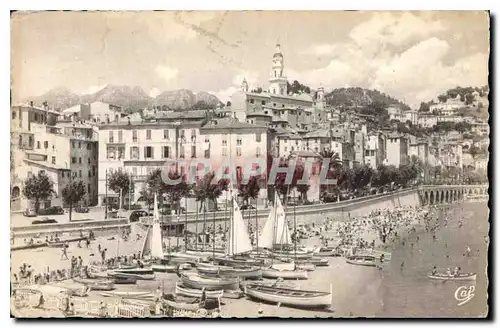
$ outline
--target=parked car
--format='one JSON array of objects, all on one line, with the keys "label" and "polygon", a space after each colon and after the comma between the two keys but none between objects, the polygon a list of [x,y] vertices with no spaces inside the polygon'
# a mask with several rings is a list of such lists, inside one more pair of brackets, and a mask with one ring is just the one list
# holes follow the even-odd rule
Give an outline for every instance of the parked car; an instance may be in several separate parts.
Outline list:
[{"label": "parked car", "polygon": [[42,215],[61,215],[65,213],[63,208],[59,206],[52,206],[47,208],[39,210],[39,214]]},{"label": "parked car", "polygon": [[23,213],[24,216],[29,217],[36,217],[37,215],[34,209],[26,209]]},{"label": "parked car", "polygon": [[42,218],[32,221],[32,224],[42,224],[59,223],[54,219],[53,219],[46,217],[42,217]]},{"label": "parked car", "polygon": [[144,210],[135,210],[130,214],[129,221],[131,222],[135,222],[139,221],[141,217],[153,216],[148,212]]},{"label": "parked car", "polygon": [[89,213],[89,208],[85,206],[79,206],[74,209],[74,211],[77,213]]}]

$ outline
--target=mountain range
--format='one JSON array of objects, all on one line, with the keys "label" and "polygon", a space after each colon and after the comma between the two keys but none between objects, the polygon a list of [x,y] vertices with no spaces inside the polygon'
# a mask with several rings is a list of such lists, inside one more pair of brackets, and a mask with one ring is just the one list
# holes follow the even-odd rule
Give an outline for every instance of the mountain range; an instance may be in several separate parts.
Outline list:
[{"label": "mountain range", "polygon": [[120,106],[127,112],[135,112],[148,107],[155,106],[159,106],[164,109],[179,110],[185,110],[190,109],[200,102],[209,107],[214,107],[222,103],[216,96],[206,92],[195,93],[190,90],[185,89],[166,91],[153,98],[148,95],[142,88],[137,86],[133,87],[125,85],[107,85],[102,89],[94,93],[90,94],[79,95],[63,87],[53,89],[40,96],[30,98],[25,101],[32,101],[39,106],[45,102],[52,108],[56,110],[61,110],[79,104],[100,101]]}]

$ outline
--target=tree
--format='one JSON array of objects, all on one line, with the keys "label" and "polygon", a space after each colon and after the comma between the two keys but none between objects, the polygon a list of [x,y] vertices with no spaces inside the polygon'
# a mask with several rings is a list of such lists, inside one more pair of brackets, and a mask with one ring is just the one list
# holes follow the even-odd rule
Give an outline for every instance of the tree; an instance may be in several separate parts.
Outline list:
[{"label": "tree", "polygon": [[46,175],[45,171],[39,171],[37,175],[32,175],[27,178],[24,183],[23,190],[23,195],[28,199],[35,202],[35,212],[38,214],[40,203],[41,200],[45,200],[50,199],[55,192],[53,188],[54,184],[50,177]]},{"label": "tree", "polygon": [[182,197],[186,197],[189,194],[190,188],[186,181],[186,175],[182,176],[176,171],[170,171],[168,174],[169,179],[172,181],[179,181],[178,183],[172,184],[163,184],[163,191],[167,196],[172,209],[173,206],[175,213],[179,213],[180,207],[180,201]]},{"label": "tree", "polygon": [[231,101],[227,101],[226,106],[227,107],[231,107]]},{"label": "tree", "polygon": [[62,191],[62,196],[65,204],[69,204],[69,221],[73,220],[72,219],[72,214],[73,204],[76,204],[81,201],[86,192],[85,188],[85,184],[80,180],[73,180],[66,185]]},{"label": "tree", "polygon": [[133,187],[133,183],[132,183],[130,175],[126,172],[122,170],[117,170],[108,175],[108,185],[109,189],[116,193],[120,194],[121,205],[123,208],[123,202],[124,196],[129,194]]},{"label": "tree", "polygon": [[310,187],[309,183],[301,183],[301,181],[307,173],[304,166],[302,165],[296,165],[294,173],[293,182],[293,184],[297,191],[299,192],[301,201],[307,201],[307,193]]},{"label": "tree", "polygon": [[154,202],[154,193],[153,193],[151,188],[146,187],[142,189],[141,189],[139,193],[141,198],[145,201],[148,207],[148,210],[151,210],[151,208]]},{"label": "tree", "polygon": [[240,183],[239,182],[238,189],[238,195],[242,198],[244,203],[248,204],[249,199],[255,199],[257,198],[261,188],[260,186],[262,177],[258,176],[251,176],[248,180],[246,184]]},{"label": "tree", "polygon": [[446,95],[439,95],[438,98],[439,101],[443,103],[447,103],[446,102],[448,98]]},{"label": "tree", "polygon": [[430,108],[429,104],[424,102],[421,102],[420,106],[419,111],[424,112],[429,112]]},{"label": "tree", "polygon": [[469,93],[465,95],[465,105],[471,105],[473,103],[474,99],[474,95],[473,95]]}]

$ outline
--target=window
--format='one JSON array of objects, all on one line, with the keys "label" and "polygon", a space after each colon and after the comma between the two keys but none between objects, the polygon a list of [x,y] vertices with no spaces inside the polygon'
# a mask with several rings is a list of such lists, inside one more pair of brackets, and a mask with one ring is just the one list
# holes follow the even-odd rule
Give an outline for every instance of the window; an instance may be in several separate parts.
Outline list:
[{"label": "window", "polygon": [[82,160],[80,156],[78,160],[79,164],[82,164]]},{"label": "window", "polygon": [[196,137],[196,129],[192,129],[191,131],[191,135],[192,137]]},{"label": "window", "polygon": [[222,151],[222,156],[227,156],[227,148],[223,148]]},{"label": "window", "polygon": [[292,145],[291,150],[293,152],[295,150],[293,146]]},{"label": "window", "polygon": [[163,138],[165,139],[169,139],[169,130],[163,130]]},{"label": "window", "polygon": [[144,147],[144,156],[146,159],[150,159],[154,158],[154,151],[153,147],[149,146],[145,146],[147,147]]},{"label": "window", "polygon": [[91,194],[91,188],[90,184],[87,184],[87,188],[88,194]]},{"label": "window", "polygon": [[130,150],[130,158],[133,159],[139,159],[139,147],[131,147]]},{"label": "window", "polygon": [[135,177],[137,174],[137,169],[138,168],[134,167],[132,169],[132,173]]},{"label": "window", "polygon": [[222,140],[222,145],[225,146],[227,146],[227,140],[225,139]]},{"label": "window", "polygon": [[265,105],[266,103],[263,99],[261,102],[262,105]]},{"label": "window", "polygon": [[91,143],[87,143],[87,150],[91,150]]},{"label": "window", "polygon": [[250,103],[253,104],[254,104],[254,99],[250,99]]},{"label": "window", "polygon": [[82,176],[82,170],[79,170],[79,178],[83,177]]},{"label": "window", "polygon": [[205,143],[209,143],[210,142],[208,137],[205,137]]},{"label": "window", "polygon": [[109,133],[109,143],[113,143],[114,141],[114,135],[112,130],[110,130]]},{"label": "window", "polygon": [[40,141],[37,141],[37,149],[40,149],[41,147]]},{"label": "window", "polygon": [[261,142],[261,134],[259,133],[257,134],[256,135],[256,142]]},{"label": "window", "polygon": [[120,130],[118,132],[118,141],[120,144],[123,140],[123,132],[124,131]]},{"label": "window", "polygon": [[184,145],[180,145],[179,150],[179,156],[180,158],[184,158],[185,156],[185,152]]},{"label": "window", "polygon": [[133,131],[133,138],[132,136],[133,142],[137,142],[137,130],[133,130],[132,133]]},{"label": "window", "polygon": [[285,145],[284,149],[285,153],[287,151],[287,147]]},{"label": "window", "polygon": [[87,161],[88,164],[90,164],[90,156]]},{"label": "window", "polygon": [[242,141],[241,137],[237,137],[237,145],[242,145]]},{"label": "window", "polygon": [[76,164],[76,160],[77,162],[76,158],[77,157],[72,157],[72,164]]},{"label": "window", "polygon": [[88,172],[88,176],[90,179],[91,175],[91,170],[89,170]]},{"label": "window", "polygon": [[196,146],[192,146],[191,149],[191,158],[196,158]]},{"label": "window", "polygon": [[185,131],[184,130],[180,130],[180,136],[181,138],[185,138]]},{"label": "window", "polygon": [[36,112],[34,115],[34,120],[37,121],[38,121],[38,115]]},{"label": "window", "polygon": [[257,147],[256,150],[256,157],[260,157],[261,153],[260,147]]},{"label": "window", "polygon": [[52,164],[56,164],[56,157],[54,156],[52,156]]},{"label": "window", "polygon": [[96,168],[94,164],[92,167],[92,176],[95,176],[96,172]]},{"label": "window", "polygon": [[149,140],[151,139],[151,130],[146,130],[146,139]]},{"label": "window", "polygon": [[273,103],[273,107],[276,107],[276,103]]},{"label": "window", "polygon": [[206,158],[210,158],[210,150],[208,149],[204,151],[204,157]]},{"label": "window", "polygon": [[163,158],[170,158],[170,147],[168,146],[163,146],[163,150],[162,155]]},{"label": "window", "polygon": [[12,113],[12,119],[15,119],[16,117],[16,113],[14,110]]},{"label": "window", "polygon": [[48,149],[49,145],[48,146],[48,141],[44,141],[44,148],[47,149]]}]

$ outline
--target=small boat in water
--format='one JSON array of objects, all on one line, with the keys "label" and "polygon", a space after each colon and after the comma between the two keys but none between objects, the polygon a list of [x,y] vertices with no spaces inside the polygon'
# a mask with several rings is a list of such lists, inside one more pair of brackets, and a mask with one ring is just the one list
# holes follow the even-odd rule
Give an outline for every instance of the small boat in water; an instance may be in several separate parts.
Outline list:
[{"label": "small boat in water", "polygon": [[154,297],[153,293],[149,292],[137,291],[104,291],[99,293],[101,295],[107,297],[115,297],[131,299],[150,299],[154,298]]},{"label": "small boat in water", "polygon": [[346,262],[350,264],[364,266],[368,266],[373,267],[377,266],[376,259],[374,256],[366,255],[352,255],[354,256],[350,256],[346,257]]},{"label": "small boat in water", "polygon": [[471,281],[476,280],[477,273],[464,273],[456,275],[449,275],[442,273],[438,273],[436,274],[429,274],[428,277],[429,279],[445,281],[447,280],[456,281]]},{"label": "small boat in water", "polygon": [[114,271],[110,271],[107,273],[108,277],[117,278],[132,278],[138,280],[154,280],[155,278],[154,274],[140,274],[126,273]]},{"label": "small boat in water", "polygon": [[[202,294],[202,290],[188,288],[183,286],[178,283],[176,283],[175,294],[184,296],[191,297],[201,298]],[[222,298],[224,293],[224,290],[213,290],[211,291],[206,291],[205,294],[207,298],[211,298],[216,299]]]},{"label": "small boat in water", "polygon": [[252,298],[269,302],[277,303],[279,307],[281,304],[286,305],[307,308],[320,308],[331,307],[332,303],[332,291],[328,292],[300,290],[265,286],[259,284],[248,284],[244,287],[245,295],[246,295]]},{"label": "small boat in water", "polygon": [[114,288],[114,284],[113,280],[97,279],[73,278],[73,281],[84,285],[88,287],[92,290],[99,290],[106,291],[113,290]]},{"label": "small boat in water", "polygon": [[239,289],[239,279],[234,277],[222,277],[224,278],[201,276],[196,273],[181,273],[180,276],[183,286],[190,288],[197,289],[216,290],[234,290]]}]

